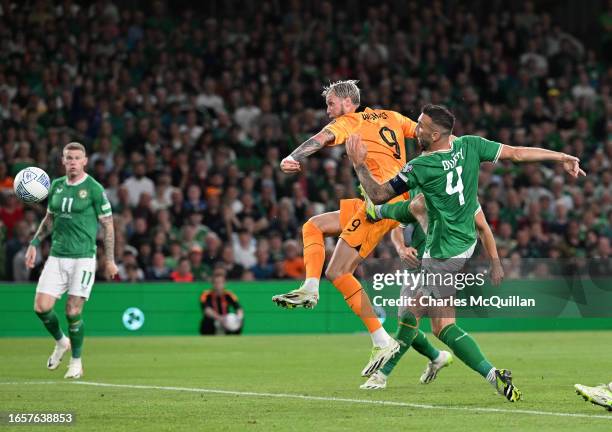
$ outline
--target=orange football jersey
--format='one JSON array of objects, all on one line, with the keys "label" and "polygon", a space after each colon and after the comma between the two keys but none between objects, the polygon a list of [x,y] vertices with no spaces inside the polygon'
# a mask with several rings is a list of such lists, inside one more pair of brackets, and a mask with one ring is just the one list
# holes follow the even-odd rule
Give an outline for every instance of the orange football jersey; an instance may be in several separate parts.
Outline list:
[{"label": "orange football jersey", "polygon": [[363,112],[359,112],[342,115],[328,124],[325,128],[336,136],[333,145],[344,144],[351,134],[360,134],[363,143],[367,146],[368,154],[366,160],[366,164],[373,177],[379,182],[383,183],[395,177],[407,162],[407,158],[405,146],[405,138],[413,138],[417,123],[397,112],[386,110],[373,110],[367,107]]}]

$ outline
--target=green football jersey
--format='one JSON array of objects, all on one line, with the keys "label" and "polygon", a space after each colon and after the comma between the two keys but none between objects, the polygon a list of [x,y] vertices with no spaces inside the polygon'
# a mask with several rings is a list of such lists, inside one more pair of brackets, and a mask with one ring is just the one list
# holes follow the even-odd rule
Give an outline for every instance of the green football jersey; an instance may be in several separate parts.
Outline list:
[{"label": "green football jersey", "polygon": [[111,205],[106,197],[103,186],[87,174],[84,179],[77,184],[68,185],[65,176],[54,180],[50,186],[48,205],[48,212],[53,214],[53,222],[52,239],[50,255],[55,257],[74,258],[91,258],[96,256],[96,236],[98,225],[98,218],[112,215]]},{"label": "green football jersey", "polygon": [[432,258],[445,259],[454,257],[466,251],[476,242],[477,236],[475,227],[474,216],[480,207],[477,194],[480,163],[486,161],[496,162],[501,152],[502,147],[500,143],[488,140],[481,137],[470,135],[457,138],[451,143],[451,149],[423,154],[406,164],[398,176],[390,181],[397,194],[419,187],[425,196],[429,221],[425,250]]}]

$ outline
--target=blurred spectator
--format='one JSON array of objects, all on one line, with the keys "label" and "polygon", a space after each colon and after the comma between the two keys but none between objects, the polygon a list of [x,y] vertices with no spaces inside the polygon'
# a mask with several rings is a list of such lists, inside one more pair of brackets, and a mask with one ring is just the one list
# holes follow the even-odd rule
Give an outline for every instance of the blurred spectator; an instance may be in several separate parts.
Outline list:
[{"label": "blurred spectator", "polygon": [[0,194],[6,191],[13,191],[13,178],[8,173],[8,169],[6,163],[0,160]]},{"label": "blurred spectator", "polygon": [[118,279],[122,281],[127,281],[144,280],[144,274],[143,270],[139,268],[137,259],[138,253],[136,249],[128,245],[123,253],[120,263],[118,265]]},{"label": "blurred spectator", "polygon": [[256,261],[255,254],[256,246],[256,242],[249,231],[246,229],[241,229],[235,237],[233,242],[234,260],[244,268],[250,268],[255,265]]},{"label": "blurred spectator", "polygon": [[7,189],[0,196],[1,203],[0,210],[0,218],[7,230],[7,236],[9,239],[13,237],[13,231],[17,223],[24,218],[24,213],[23,206],[16,196],[12,189]]},{"label": "blurred spectator", "polygon": [[256,264],[249,269],[253,274],[254,278],[258,280],[267,279],[273,278],[275,269],[273,263],[270,259],[270,256],[267,248],[262,247],[258,247],[256,254]]},{"label": "blurred spectator", "polygon": [[123,184],[127,189],[129,198],[129,205],[134,208],[138,205],[141,193],[148,193],[151,197],[155,195],[155,185],[152,180],[145,176],[145,162],[139,161],[135,164],[133,176],[129,177]]},{"label": "blurred spectator", "polygon": [[191,271],[191,267],[189,259],[185,258],[181,258],[178,263],[177,269],[170,273],[170,279],[175,282],[194,282],[194,276]]},{"label": "blurred spectator", "polygon": [[188,256],[190,265],[191,271],[195,280],[207,280],[210,273],[210,268],[203,261],[203,250],[201,246],[197,244],[195,244],[190,247]]},{"label": "blurred spectator", "polygon": [[305,276],[305,269],[303,259],[299,254],[298,243],[293,240],[287,240],[284,244],[284,248],[285,258],[282,263],[283,265],[284,275],[289,278],[296,279],[303,279]]},{"label": "blurred spectator", "polygon": [[164,254],[161,252],[155,252],[153,255],[152,264],[147,270],[146,274],[146,278],[149,280],[159,281],[164,280],[170,280],[170,268],[166,265],[165,260]]}]

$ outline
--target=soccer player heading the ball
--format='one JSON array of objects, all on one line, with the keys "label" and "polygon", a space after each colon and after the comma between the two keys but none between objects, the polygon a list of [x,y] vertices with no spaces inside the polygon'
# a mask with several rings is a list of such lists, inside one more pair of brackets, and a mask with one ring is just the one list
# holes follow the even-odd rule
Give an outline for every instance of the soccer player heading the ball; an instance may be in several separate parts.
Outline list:
[{"label": "soccer player heading the ball", "polygon": [[[49,193],[47,212],[32,240],[26,252],[26,266],[33,268],[36,259],[37,247],[50,232],[51,236],[51,249],[49,258],[45,264],[36,289],[34,310],[56,342],[55,347],[47,362],[47,368],[51,370],[58,368],[64,354],[71,348],[72,355],[65,378],[79,379],[83,374],[81,355],[84,337],[84,327],[82,315],[83,304],[89,297],[94,281],[96,269],[96,235],[99,221],[102,225],[104,232],[104,246],[106,258],[105,271],[110,279],[118,273],[114,258],[114,232],[111,206],[101,185],[84,171],[88,161],[85,148],[81,143],[72,142],[66,145],[63,150],[62,162],[67,175],[53,181]],[[68,323],[68,337],[61,331],[58,318],[53,309],[56,301],[68,291],[68,298],[65,311]]]},{"label": "soccer player heading the ball", "polygon": [[[453,274],[459,272],[473,253],[477,237],[473,218],[480,208],[477,194],[480,162],[510,160],[514,162],[552,161],[561,163],[566,172],[575,177],[586,174],[580,168],[578,158],[562,153],[539,148],[514,147],[487,140],[478,136],[451,137],[455,118],[445,107],[434,105],[425,105],[419,118],[415,133],[424,153],[411,161],[392,179],[381,183],[368,165],[368,149],[359,135],[352,135],[347,139],[346,149],[361,183],[372,202],[377,205],[370,213],[374,213],[374,219],[396,218],[395,214],[406,213],[405,203],[386,204],[389,200],[419,186],[423,193],[428,213],[429,226],[423,261],[424,272]],[[418,333],[419,319],[425,315],[430,315],[433,333],[455,351],[455,355],[480,374],[495,387],[498,392],[513,402],[521,398],[521,394],[512,383],[511,371],[494,368],[484,356],[476,342],[466,332],[456,325],[454,305],[409,308],[404,318],[414,334]],[[452,296],[455,292],[453,287],[423,285],[417,290],[418,296],[444,298]]]},{"label": "soccer player heading the ball", "polygon": [[[371,337],[373,344],[372,354],[368,363],[362,371],[362,376],[370,376],[384,365],[399,349],[399,344],[385,331],[373,310],[369,298],[353,274],[357,267],[374,249],[385,234],[399,225],[396,221],[388,220],[373,222],[367,220],[363,201],[359,199],[348,199],[340,201],[340,210],[321,214],[313,217],[302,227],[306,280],[300,288],[287,293],[274,296],[272,300],[280,306],[288,308],[303,307],[312,308],[317,305],[319,293],[319,283],[325,260],[324,236],[340,236],[326,271],[326,276],[340,292],[353,312],[361,318]],[[280,163],[281,170],[286,173],[296,173],[300,171],[308,156],[328,146],[343,145],[351,134],[359,132],[370,151],[366,163],[378,181],[386,182],[396,176],[406,161],[405,138],[413,138],[417,123],[395,111],[367,108],[362,112],[355,112],[360,104],[360,91],[354,80],[334,82],[325,88],[323,92],[331,122],[318,133],[304,142]],[[397,201],[407,198],[407,194],[392,200]]]}]

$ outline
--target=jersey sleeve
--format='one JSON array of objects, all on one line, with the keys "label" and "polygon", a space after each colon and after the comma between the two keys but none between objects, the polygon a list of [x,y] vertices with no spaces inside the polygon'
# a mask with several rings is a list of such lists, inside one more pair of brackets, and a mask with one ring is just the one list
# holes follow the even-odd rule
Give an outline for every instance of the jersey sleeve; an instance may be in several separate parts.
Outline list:
[{"label": "jersey sleeve", "polygon": [[496,163],[500,155],[503,146],[501,143],[493,141],[477,136],[471,136],[472,145],[476,147],[479,158],[481,162],[489,161]]},{"label": "jersey sleeve", "polygon": [[399,113],[393,111],[393,114],[399,123],[402,129],[405,138],[415,138],[415,131],[417,123],[410,119],[411,118],[406,117]]},{"label": "jersey sleeve", "polygon": [[241,307],[237,297],[233,292],[227,291],[226,293],[226,297],[228,302],[232,307],[235,311],[241,309]]},{"label": "jersey sleeve", "polygon": [[415,166],[412,161],[407,163],[397,175],[389,181],[389,183],[395,191],[398,196],[406,192],[407,192],[411,189],[415,188],[419,185],[418,180],[415,174]]},{"label": "jersey sleeve", "polygon": [[331,122],[324,128],[333,133],[334,137],[334,142],[330,145],[337,145],[344,144],[347,140],[349,136],[356,131],[359,125],[359,120],[352,116],[346,115],[336,119]]},{"label": "jersey sleeve", "polygon": [[98,218],[106,217],[112,215],[112,210],[111,205],[104,191],[104,190],[100,184],[95,184],[93,188],[92,199],[95,213]]},{"label": "jersey sleeve", "polygon": [[200,302],[203,309],[207,307],[211,307],[211,302],[210,298],[212,297],[210,295],[211,291],[209,290],[205,290],[207,291],[203,291],[200,297]]}]

